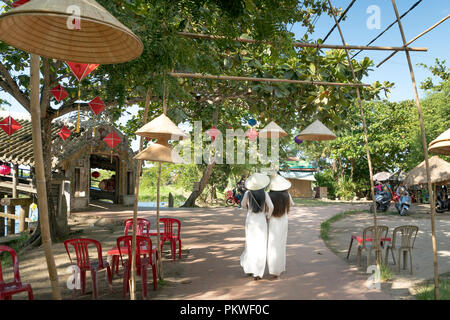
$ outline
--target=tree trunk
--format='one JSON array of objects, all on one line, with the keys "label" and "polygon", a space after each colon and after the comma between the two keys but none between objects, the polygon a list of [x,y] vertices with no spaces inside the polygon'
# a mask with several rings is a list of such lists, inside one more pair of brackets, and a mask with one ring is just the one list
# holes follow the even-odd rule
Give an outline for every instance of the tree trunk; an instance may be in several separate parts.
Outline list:
[{"label": "tree trunk", "polygon": [[215,162],[213,162],[207,166],[203,173],[203,175],[199,183],[199,188],[196,190],[194,190],[186,201],[181,207],[194,207],[196,199],[201,195],[212,173],[213,169],[215,165]]}]

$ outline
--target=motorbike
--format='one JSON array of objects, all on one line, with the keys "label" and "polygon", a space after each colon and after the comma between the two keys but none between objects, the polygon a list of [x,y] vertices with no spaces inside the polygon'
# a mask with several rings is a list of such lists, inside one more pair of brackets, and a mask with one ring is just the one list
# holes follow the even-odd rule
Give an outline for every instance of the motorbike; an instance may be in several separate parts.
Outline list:
[{"label": "motorbike", "polygon": [[407,191],[404,191],[402,195],[399,198],[398,204],[397,202],[395,205],[395,206],[398,212],[401,216],[407,215],[408,213],[412,202],[411,197]]},{"label": "motorbike", "polygon": [[[391,199],[391,193],[387,191],[380,191],[382,192],[378,192],[375,196],[376,206],[376,210],[379,211],[386,212],[388,209],[390,205]],[[373,212],[373,204],[371,204],[370,207],[370,211]]]},{"label": "motorbike", "polygon": [[227,206],[231,206],[237,204],[239,204],[239,199],[237,198],[237,194],[235,189],[233,190],[228,190],[226,193],[226,204]]}]

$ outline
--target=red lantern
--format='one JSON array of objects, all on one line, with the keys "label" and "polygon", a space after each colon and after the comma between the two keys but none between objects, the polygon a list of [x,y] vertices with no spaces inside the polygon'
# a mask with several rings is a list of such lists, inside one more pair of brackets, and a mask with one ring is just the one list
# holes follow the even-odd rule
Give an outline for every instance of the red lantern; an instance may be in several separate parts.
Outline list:
[{"label": "red lantern", "polygon": [[98,171],[94,171],[93,173],[92,171],[92,177],[96,179],[97,178],[101,175],[100,174]]},{"label": "red lantern", "polygon": [[19,0],[15,2],[11,5],[15,8],[16,8],[30,1],[31,0]]},{"label": "red lantern", "polygon": [[69,67],[72,72],[78,80],[80,82],[88,75],[92,72],[97,68],[98,68],[99,64],[85,64],[81,63],[67,62],[66,60],[66,63]]},{"label": "red lantern", "polygon": [[112,132],[104,138],[103,141],[108,144],[111,148],[111,164],[112,162],[112,153],[113,153],[112,149],[116,147],[122,140],[121,139],[115,132]]},{"label": "red lantern", "polygon": [[9,116],[0,122],[0,128],[4,130],[6,134],[11,135],[21,128],[22,126],[16,121],[13,118]]},{"label": "red lantern", "polygon": [[94,98],[89,104],[89,107],[90,105],[92,111],[93,111],[95,115],[97,115],[105,109],[105,105],[103,101],[98,97]]},{"label": "red lantern", "polygon": [[245,136],[249,138],[250,141],[254,141],[256,140],[258,136],[258,131],[253,128],[252,128],[246,132]]},{"label": "red lantern", "polygon": [[66,90],[60,85],[57,86],[51,90],[50,91],[55,98],[58,103],[68,97],[68,94]]},{"label": "red lantern", "polygon": [[11,170],[10,166],[6,165],[1,165],[0,168],[0,175],[9,175],[11,172]]},{"label": "red lantern", "polygon": [[71,132],[67,127],[63,126],[59,132],[58,135],[65,141],[71,134]]},{"label": "red lantern", "polygon": [[217,126],[213,126],[212,128],[207,131],[207,134],[211,136],[212,141],[214,141],[215,140],[218,135],[219,137],[220,131],[215,127]]}]

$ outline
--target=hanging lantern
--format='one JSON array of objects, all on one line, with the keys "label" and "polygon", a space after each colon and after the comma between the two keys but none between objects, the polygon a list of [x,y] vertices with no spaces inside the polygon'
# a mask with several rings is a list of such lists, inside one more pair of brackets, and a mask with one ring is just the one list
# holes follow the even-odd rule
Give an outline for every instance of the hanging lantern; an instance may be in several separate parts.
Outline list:
[{"label": "hanging lantern", "polygon": [[306,128],[297,136],[299,139],[313,141],[332,140],[336,139],[336,135],[330,130],[321,122],[317,120],[310,125]]},{"label": "hanging lantern", "polygon": [[54,88],[50,90],[50,91],[55,98],[58,103],[68,97],[68,94],[66,90],[60,85],[59,85]]},{"label": "hanging lantern", "polygon": [[258,135],[258,131],[253,128],[252,128],[246,132],[245,135],[250,141],[255,141],[257,138],[259,134]]},{"label": "hanging lantern", "polygon": [[[99,64],[89,64],[70,62],[66,61],[66,63],[69,67],[72,72],[78,80],[78,101],[81,100],[81,90],[80,86],[83,79],[97,68],[98,68]],[[80,131],[80,103],[78,103],[78,113],[76,131],[78,134]]]},{"label": "hanging lantern", "polygon": [[94,114],[94,124],[93,133],[95,136],[95,131],[96,127],[95,123],[96,121],[96,116],[100,113],[105,109],[105,104],[98,96],[90,102],[89,101],[89,105]]},{"label": "hanging lantern", "polygon": [[67,127],[63,126],[59,132],[58,135],[65,141],[71,134],[71,132]]},{"label": "hanging lantern", "polygon": [[295,141],[299,146],[302,142],[303,144],[303,140],[301,140],[297,135],[294,140],[295,140]]},{"label": "hanging lantern", "polygon": [[9,175],[11,172],[11,170],[10,166],[6,165],[1,165],[0,168],[0,175]]},{"label": "hanging lantern", "polygon": [[220,131],[215,127],[217,126],[213,126],[212,128],[205,132],[211,137],[212,141],[215,141],[216,137],[220,135]]},{"label": "hanging lantern", "polygon": [[103,141],[109,145],[111,149],[111,162],[112,164],[112,159],[113,149],[123,140],[114,132],[112,132],[104,138]]},{"label": "hanging lantern", "polygon": [[30,1],[31,0],[19,0],[15,2],[11,5],[15,8],[16,8]]},{"label": "hanging lantern", "polygon": [[21,128],[22,127],[21,124],[14,120],[12,117],[8,116],[8,117],[1,121],[0,123],[0,127],[8,136],[9,134],[9,151],[11,151],[11,135]]},{"label": "hanging lantern", "polygon": [[100,177],[100,173],[98,171],[94,171],[93,173],[92,171],[92,177],[96,179]]}]

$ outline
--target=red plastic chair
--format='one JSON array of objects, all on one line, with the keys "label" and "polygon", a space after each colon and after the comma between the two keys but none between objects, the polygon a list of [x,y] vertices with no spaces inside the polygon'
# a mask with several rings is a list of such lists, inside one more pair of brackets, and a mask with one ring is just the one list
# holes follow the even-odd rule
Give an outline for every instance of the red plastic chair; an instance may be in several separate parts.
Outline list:
[{"label": "red plastic chair", "polygon": [[0,245],[0,254],[4,252],[8,252],[12,257],[14,277],[14,281],[9,283],[5,283],[3,279],[2,269],[0,264],[0,300],[12,300],[12,296],[15,294],[26,291],[28,292],[28,299],[33,300],[34,298],[32,288],[30,284],[22,284],[20,277],[19,270],[19,264],[17,255],[14,249],[4,245]]},{"label": "red plastic chair", "polygon": [[[161,236],[160,243],[162,253],[164,243],[168,241],[171,245],[171,249],[173,261],[175,261],[176,257],[176,245],[178,241],[179,249],[179,260],[182,256],[181,241],[180,233],[181,229],[181,224],[180,220],[173,218],[161,218],[160,221],[164,223],[164,232]],[[174,224],[178,225],[176,234],[174,234]]]},{"label": "red plastic chair", "polygon": [[[148,236],[150,231],[150,221],[146,219],[142,218],[138,218],[137,221],[137,235]],[[130,227],[132,228],[133,224],[133,219],[129,219],[125,220],[125,226],[124,235],[127,236],[129,231]]]},{"label": "red plastic chair", "polygon": [[[153,247],[150,237],[146,236],[136,236],[136,269],[142,277],[142,294],[145,299],[147,296],[147,270],[149,266],[151,266],[153,275],[153,286],[154,290],[157,290],[157,278],[156,267],[157,251],[156,247]],[[121,261],[124,268],[123,289],[124,298],[129,290],[129,282],[131,270],[132,242],[132,236],[122,236],[117,239],[117,248],[118,246]],[[124,254],[128,255],[128,259],[123,258]],[[126,252],[122,252],[124,248],[126,248]],[[141,255],[145,255],[145,257],[141,257]]]},{"label": "red plastic chair", "polygon": [[[76,255],[76,260],[77,265],[80,270],[81,284],[81,294],[85,294],[86,282],[86,271],[91,271],[93,298],[97,300],[97,272],[102,270],[106,268],[110,290],[113,292],[112,281],[112,274],[111,269],[108,262],[103,260],[102,253],[102,249],[101,244],[97,240],[85,238],[79,238],[77,239],[71,239],[64,241],[65,248],[68,255],[71,263],[73,263],[70,255],[68,245],[72,245],[74,247]],[[88,245],[92,244],[96,247],[98,256],[98,261],[94,262],[90,262],[89,258],[89,254]],[[75,294],[75,288],[74,290],[74,296]]]},{"label": "red plastic chair", "polygon": [[[137,235],[142,236],[149,236],[150,230],[150,221],[146,219],[142,218],[138,218],[137,221]],[[133,219],[128,219],[124,221],[125,226],[124,233],[125,236],[129,235],[130,229],[130,227],[132,231],[133,223]],[[113,273],[115,267],[115,272],[117,276],[119,273],[118,269],[119,267],[119,256],[115,254],[112,258]]]}]

